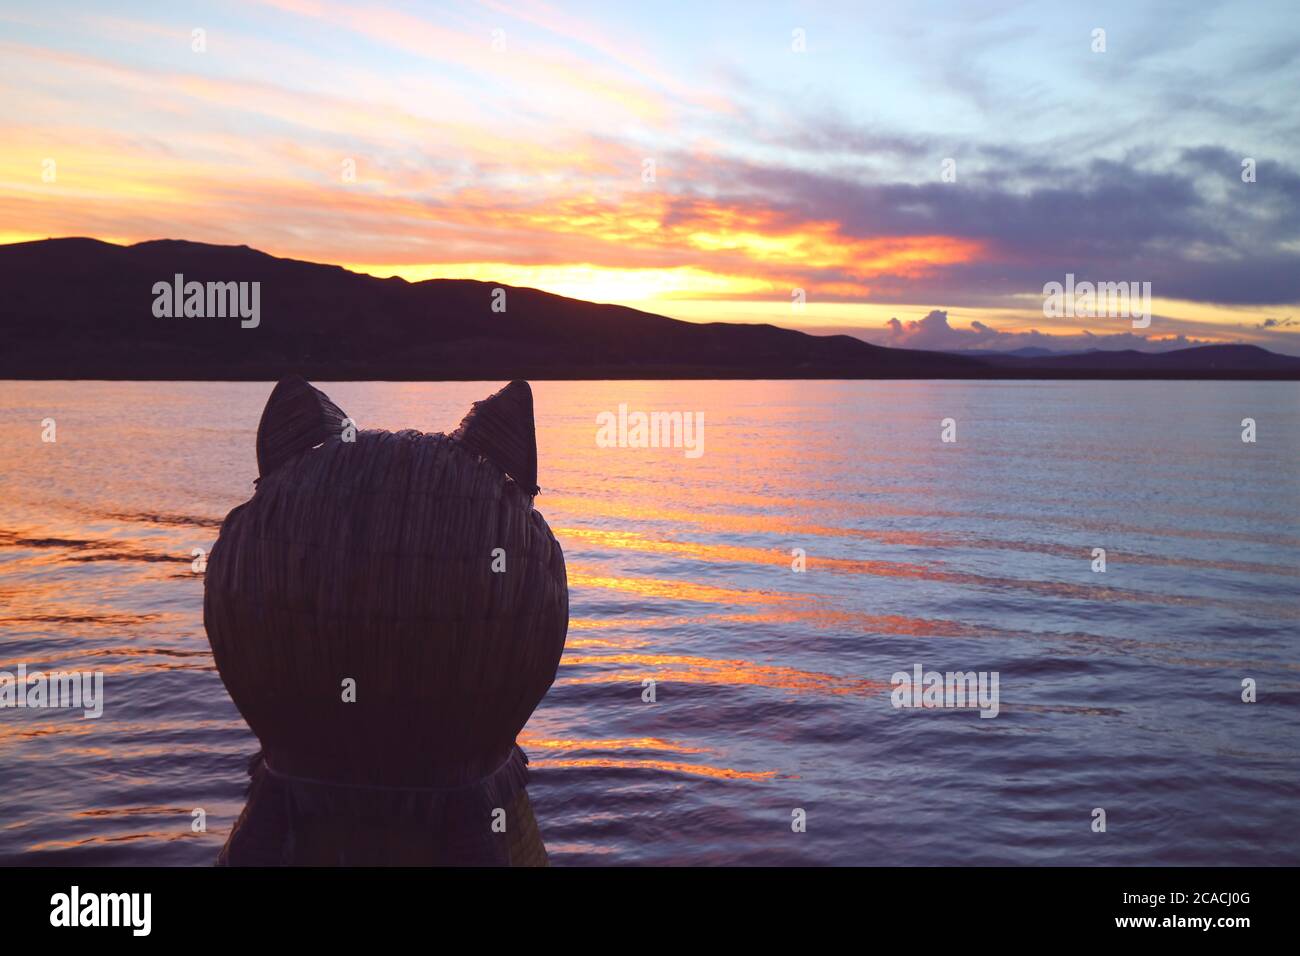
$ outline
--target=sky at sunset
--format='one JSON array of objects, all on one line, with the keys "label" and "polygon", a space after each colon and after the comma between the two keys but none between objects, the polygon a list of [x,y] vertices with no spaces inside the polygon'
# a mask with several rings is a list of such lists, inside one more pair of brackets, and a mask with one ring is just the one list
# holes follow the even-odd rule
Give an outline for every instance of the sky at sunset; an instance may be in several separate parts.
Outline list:
[{"label": "sky at sunset", "polygon": [[[376,3],[294,0],[102,4],[0,0],[0,243],[79,234],[124,243],[164,237],[253,246],[270,253],[407,278],[471,277],[637,307],[690,320],[762,321],[813,330],[849,331],[881,344],[934,348],[1094,347],[1241,340],[1300,355],[1300,3],[1282,2],[618,3]],[[1070,274],[1093,281],[1150,281],[1154,320],[1140,333],[1124,318],[1044,318],[1042,286]],[[1256,182],[1242,182],[1242,160],[1253,159]],[[1105,29],[1105,52],[1093,52],[1095,28]]]}]

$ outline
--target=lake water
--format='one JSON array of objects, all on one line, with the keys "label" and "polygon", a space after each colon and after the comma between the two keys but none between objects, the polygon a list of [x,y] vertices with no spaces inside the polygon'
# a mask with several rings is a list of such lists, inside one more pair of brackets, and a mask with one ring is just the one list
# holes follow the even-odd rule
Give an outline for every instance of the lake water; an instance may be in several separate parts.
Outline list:
[{"label": "lake water", "polygon": [[[984,864],[1300,864],[1300,596],[1300,386],[1293,383],[1065,382],[537,382],[540,508],[566,551],[572,625],[557,680],[519,740],[532,759],[531,799],[553,863]],[[220,684],[202,625],[202,577],[191,569],[193,548],[210,548],[224,515],[253,492],[255,431],[270,385],[242,383],[0,383],[0,668],[102,670],[106,707],[98,721],[64,710],[0,709],[0,862],[210,865],[243,803],[247,760],[258,746]],[[323,383],[324,389],[363,427],[447,430],[500,383]],[[1000,708],[993,720],[968,709],[894,709],[890,676],[919,664],[928,671],[998,671]],[[628,408],[704,412],[704,451],[596,447],[596,415]],[[191,832],[193,809],[206,810],[208,832]],[[1258,441],[1243,443],[1241,421],[1255,419]],[[944,418],[955,420],[956,442],[940,441]],[[1257,702],[1242,702],[1244,678],[1256,681]],[[1094,807],[1106,810],[1106,833],[1093,832]],[[43,419],[54,419],[57,442],[42,442]],[[1093,571],[1093,548],[1106,549],[1106,572]],[[792,831],[794,809],[806,811],[807,832]],[[644,679],[656,680],[656,701],[642,702]],[[792,570],[794,548],[806,553],[806,571]]]}]

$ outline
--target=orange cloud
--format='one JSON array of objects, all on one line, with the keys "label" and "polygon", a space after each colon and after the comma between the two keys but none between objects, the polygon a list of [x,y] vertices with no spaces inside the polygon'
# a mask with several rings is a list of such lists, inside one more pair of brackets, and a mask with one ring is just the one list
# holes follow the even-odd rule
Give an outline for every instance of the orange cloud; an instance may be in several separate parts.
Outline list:
[{"label": "orange cloud", "polygon": [[[347,66],[342,81],[323,59],[309,78],[246,69],[233,73],[164,57],[150,66],[97,55],[0,40],[3,55],[53,77],[35,100],[53,109],[39,121],[0,109],[0,132],[10,146],[0,158],[0,217],[23,228],[4,233],[10,239],[76,234],[130,241],[167,237],[253,245],[275,254],[342,264],[381,275],[469,277],[537,287],[597,301],[634,302],[788,300],[795,286],[826,297],[865,297],[879,275],[912,278],[987,254],[979,243],[940,235],[849,237],[835,221],[803,219],[759,202],[691,196],[708,151],[700,140],[681,152],[693,165],[679,169],[661,157],[656,183],[643,183],[637,140],[583,132],[630,120],[672,144],[676,110],[702,107],[728,113],[731,103],[682,83],[629,41],[613,38],[535,3],[512,10],[489,8],[526,27],[508,35],[505,55],[492,51],[491,36],[447,22],[430,23],[391,8],[362,11],[327,0],[272,0],[262,5],[411,55],[416,66],[390,79]],[[537,115],[516,115],[508,125],[478,114],[473,100],[451,94],[470,82],[535,92]],[[96,28],[135,43],[186,43],[185,31],[87,15]],[[283,54],[305,71],[313,54],[265,40],[226,33],[213,38],[214,50],[235,47],[268,59]],[[2,91],[19,103],[26,88],[9,80]],[[57,162],[57,180],[40,178],[47,159]],[[566,47],[576,43],[594,54],[584,57]]]}]

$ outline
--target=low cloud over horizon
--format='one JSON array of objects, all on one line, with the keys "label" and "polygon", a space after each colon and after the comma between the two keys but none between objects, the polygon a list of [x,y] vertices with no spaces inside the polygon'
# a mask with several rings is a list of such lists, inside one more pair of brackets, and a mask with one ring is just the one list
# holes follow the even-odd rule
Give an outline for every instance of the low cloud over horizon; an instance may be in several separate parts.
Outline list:
[{"label": "low cloud over horizon", "polygon": [[950,351],[981,350],[1007,351],[1025,348],[1041,348],[1056,351],[1069,351],[1093,349],[1136,349],[1146,351],[1163,351],[1215,343],[1182,335],[1157,337],[1125,332],[1096,334],[1086,330],[1076,334],[1051,334],[1032,329],[1024,332],[1005,332],[991,327],[978,320],[972,320],[967,330],[950,326],[947,311],[935,309],[920,320],[902,322],[896,318],[891,318],[881,336],[874,338],[864,337],[875,343],[892,347]]},{"label": "low cloud over horizon", "polygon": [[[892,317],[879,327],[865,327],[858,325],[822,325],[805,327],[805,331],[821,335],[846,334],[886,347],[941,351],[1012,351],[1022,349],[1043,349],[1055,352],[1132,349],[1147,352],[1160,352],[1212,344],[1242,344],[1261,345],[1281,354],[1300,355],[1300,333],[1288,332],[1262,343],[1253,335],[1259,325],[1271,329],[1300,328],[1300,322],[1290,319],[1267,319],[1253,327],[1242,326],[1237,333],[1206,337],[1180,332],[1149,334],[1130,331],[1094,331],[1086,328],[1073,332],[1045,332],[1035,328],[1009,331],[993,327],[978,319],[970,318],[964,328],[953,322],[947,309],[932,309],[921,318],[904,320]],[[1167,324],[1156,315],[1152,325]]]}]

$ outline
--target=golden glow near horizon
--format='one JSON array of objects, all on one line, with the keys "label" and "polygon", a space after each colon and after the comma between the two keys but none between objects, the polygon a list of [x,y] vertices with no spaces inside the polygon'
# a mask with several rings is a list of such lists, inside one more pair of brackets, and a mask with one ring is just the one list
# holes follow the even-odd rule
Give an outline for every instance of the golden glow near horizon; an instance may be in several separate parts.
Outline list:
[{"label": "golden glow near horizon", "polygon": [[[629,270],[590,265],[530,266],[505,263],[459,263],[447,265],[381,265],[345,263],[344,268],[382,278],[398,276],[414,283],[431,279],[467,279],[535,289],[594,302],[622,305],[687,321],[768,324],[823,333],[878,332],[894,317],[905,322],[922,320],[933,308],[928,304],[825,301],[808,301],[799,309],[772,282],[720,275],[690,268]],[[1028,303],[994,307],[961,307],[948,310],[952,326],[964,329],[972,320],[1004,334],[1026,334],[1036,330],[1064,335],[1125,330],[1117,319],[1113,330],[1089,320],[1045,320],[1040,304]],[[1277,312],[1277,306],[1223,306],[1179,300],[1152,298],[1154,314],[1179,318],[1186,334],[1212,341],[1226,330],[1238,331],[1242,323],[1255,327]],[[1174,337],[1156,332],[1148,337],[1158,342]]]}]

